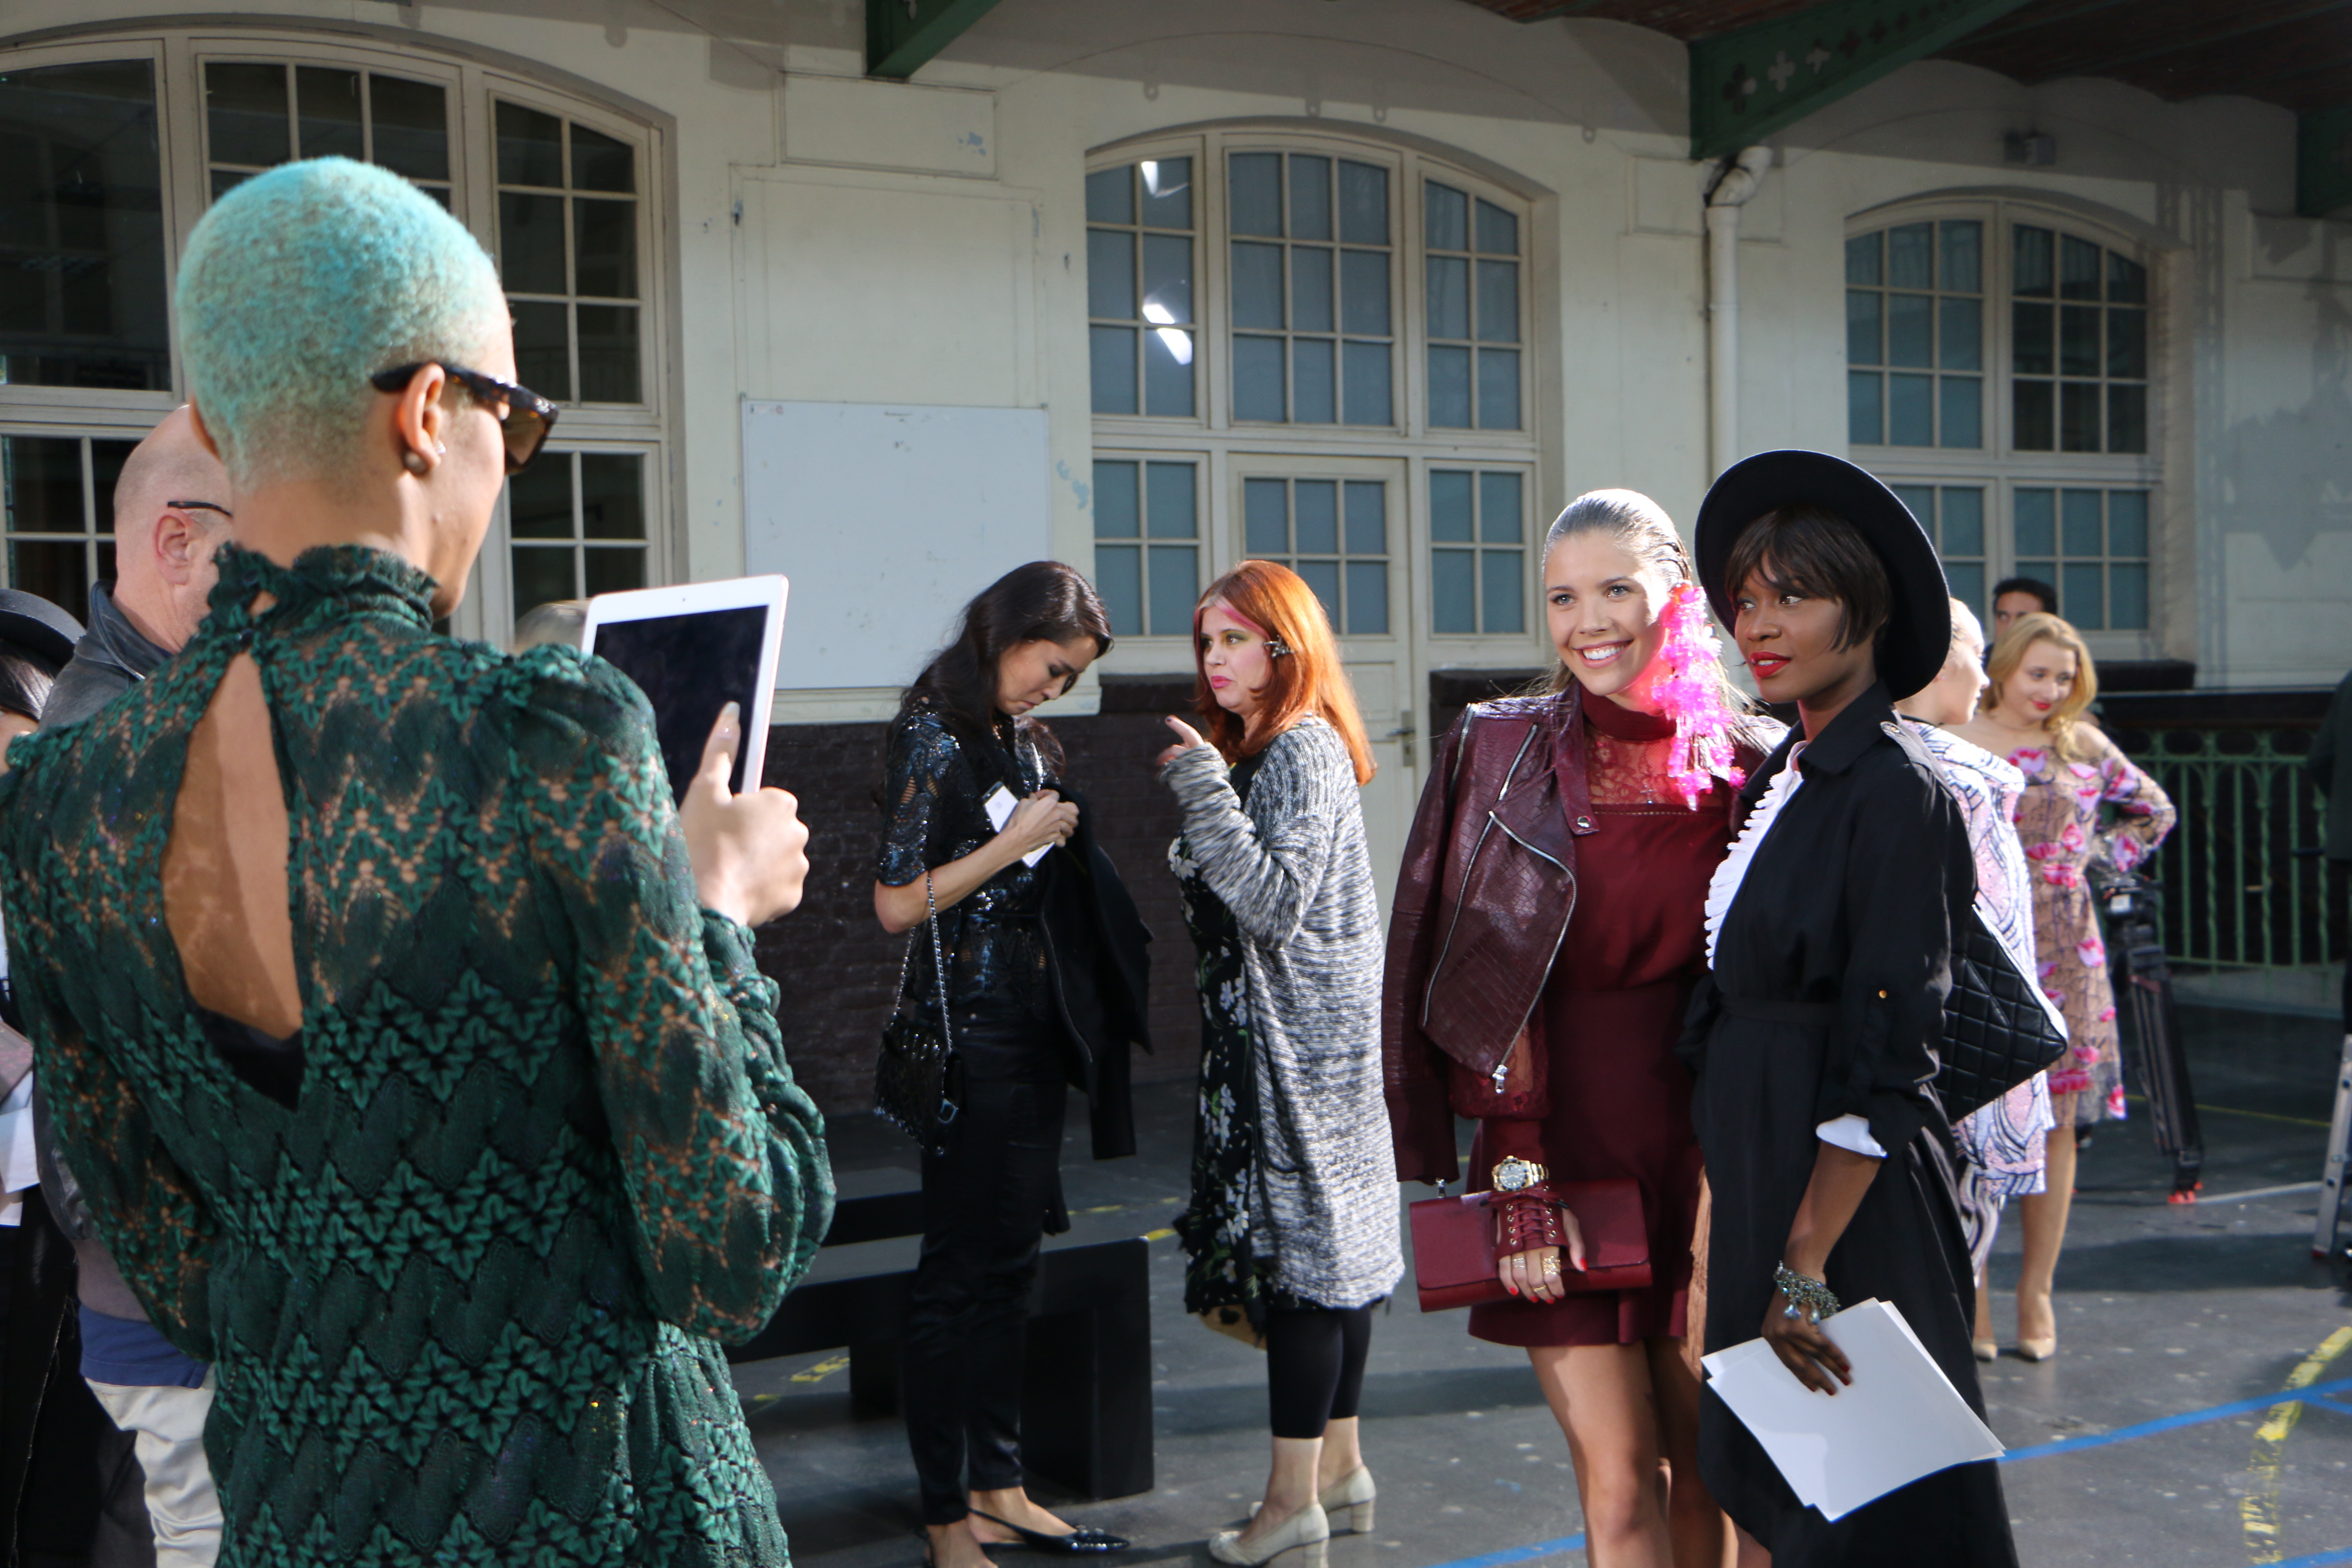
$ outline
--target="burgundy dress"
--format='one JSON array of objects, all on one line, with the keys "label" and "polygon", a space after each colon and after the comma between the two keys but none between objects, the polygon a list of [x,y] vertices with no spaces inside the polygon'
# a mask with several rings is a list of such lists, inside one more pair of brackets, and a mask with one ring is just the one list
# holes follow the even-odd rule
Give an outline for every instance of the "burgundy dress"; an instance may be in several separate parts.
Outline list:
[{"label": "burgundy dress", "polygon": [[1490,1342],[1516,1345],[1623,1344],[1684,1334],[1703,1163],[1691,1121],[1692,1079],[1672,1052],[1692,990],[1705,968],[1704,904],[1710,879],[1732,837],[1733,791],[1721,781],[1693,810],[1663,777],[1647,773],[1642,742],[1672,735],[1671,721],[1593,698],[1583,704],[1589,783],[1599,828],[1576,840],[1576,902],[1568,933],[1530,1024],[1532,1047],[1545,1052],[1550,1111],[1539,1121],[1482,1121],[1470,1167],[1473,1190],[1487,1187],[1494,1164],[1511,1152],[1546,1164],[1554,1182],[1633,1176],[1642,1186],[1654,1280],[1646,1289],[1571,1294],[1549,1306],[1517,1300],[1475,1306],[1470,1311],[1469,1333]]}]

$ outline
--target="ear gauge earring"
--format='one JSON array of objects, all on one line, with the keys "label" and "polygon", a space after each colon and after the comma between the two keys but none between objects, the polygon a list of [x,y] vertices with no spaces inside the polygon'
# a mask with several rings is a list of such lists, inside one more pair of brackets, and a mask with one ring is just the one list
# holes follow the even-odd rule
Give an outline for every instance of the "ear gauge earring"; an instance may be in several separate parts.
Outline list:
[{"label": "ear gauge earring", "polygon": [[423,454],[413,448],[403,451],[401,461],[403,468],[412,476],[422,477],[428,471],[428,464]]}]

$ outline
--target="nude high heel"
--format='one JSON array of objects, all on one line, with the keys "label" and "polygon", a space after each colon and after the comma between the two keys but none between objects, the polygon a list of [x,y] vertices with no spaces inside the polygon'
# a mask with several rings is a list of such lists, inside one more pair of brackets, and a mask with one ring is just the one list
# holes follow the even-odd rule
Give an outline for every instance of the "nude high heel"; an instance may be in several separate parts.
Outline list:
[{"label": "nude high heel", "polygon": [[1321,1492],[1318,1502],[1325,1511],[1334,1533],[1339,1532],[1343,1513],[1346,1518],[1346,1529],[1355,1534],[1370,1534],[1374,1527],[1376,1488],[1368,1468],[1361,1465]]},{"label": "nude high heel", "polygon": [[1213,1534],[1207,1546],[1213,1560],[1241,1568],[1257,1568],[1293,1550],[1301,1552],[1301,1568],[1326,1568],[1330,1531],[1328,1518],[1319,1502],[1310,1501],[1256,1543],[1246,1547],[1240,1544],[1241,1531],[1223,1531]]}]

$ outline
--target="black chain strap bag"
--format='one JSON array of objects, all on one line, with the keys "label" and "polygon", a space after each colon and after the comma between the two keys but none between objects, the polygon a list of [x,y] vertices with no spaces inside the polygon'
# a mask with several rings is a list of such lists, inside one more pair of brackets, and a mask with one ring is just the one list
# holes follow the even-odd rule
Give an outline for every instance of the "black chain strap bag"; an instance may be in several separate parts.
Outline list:
[{"label": "black chain strap bag", "polygon": [[915,1140],[927,1153],[943,1154],[947,1131],[960,1112],[961,1063],[952,1040],[950,1003],[930,872],[926,870],[927,928],[932,951],[937,1007],[936,1023],[906,1004],[905,986],[916,939],[910,931],[894,998],[894,1012],[884,1030],[877,1066],[875,1093],[877,1113]]},{"label": "black chain strap bag", "polygon": [[1951,988],[1945,1005],[1942,1064],[1934,1082],[1948,1116],[1955,1122],[2054,1064],[2068,1047],[2065,1030],[2032,979],[2021,972],[2007,949],[1974,910],[1954,934]]}]

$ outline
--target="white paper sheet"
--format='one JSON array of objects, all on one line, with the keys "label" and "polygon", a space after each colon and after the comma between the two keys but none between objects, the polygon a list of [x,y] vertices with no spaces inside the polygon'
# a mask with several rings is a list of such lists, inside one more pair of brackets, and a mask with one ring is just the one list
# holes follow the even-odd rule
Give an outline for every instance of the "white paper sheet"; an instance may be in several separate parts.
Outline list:
[{"label": "white paper sheet", "polygon": [[1892,1304],[1873,1300],[1853,1305],[1821,1326],[1849,1359],[1853,1381],[1831,1397],[1805,1389],[1761,1338],[1703,1358],[1710,1386],[1759,1440],[1800,1500],[1833,1521],[1913,1480],[1952,1466],[2001,1456],[2003,1446],[1968,1405]]},{"label": "white paper sheet", "polygon": [[[993,827],[1001,832],[1015,810],[1018,803],[1003,784],[993,784],[982,802]],[[1049,843],[1022,857],[1024,865],[1034,867],[1052,847]]]}]

